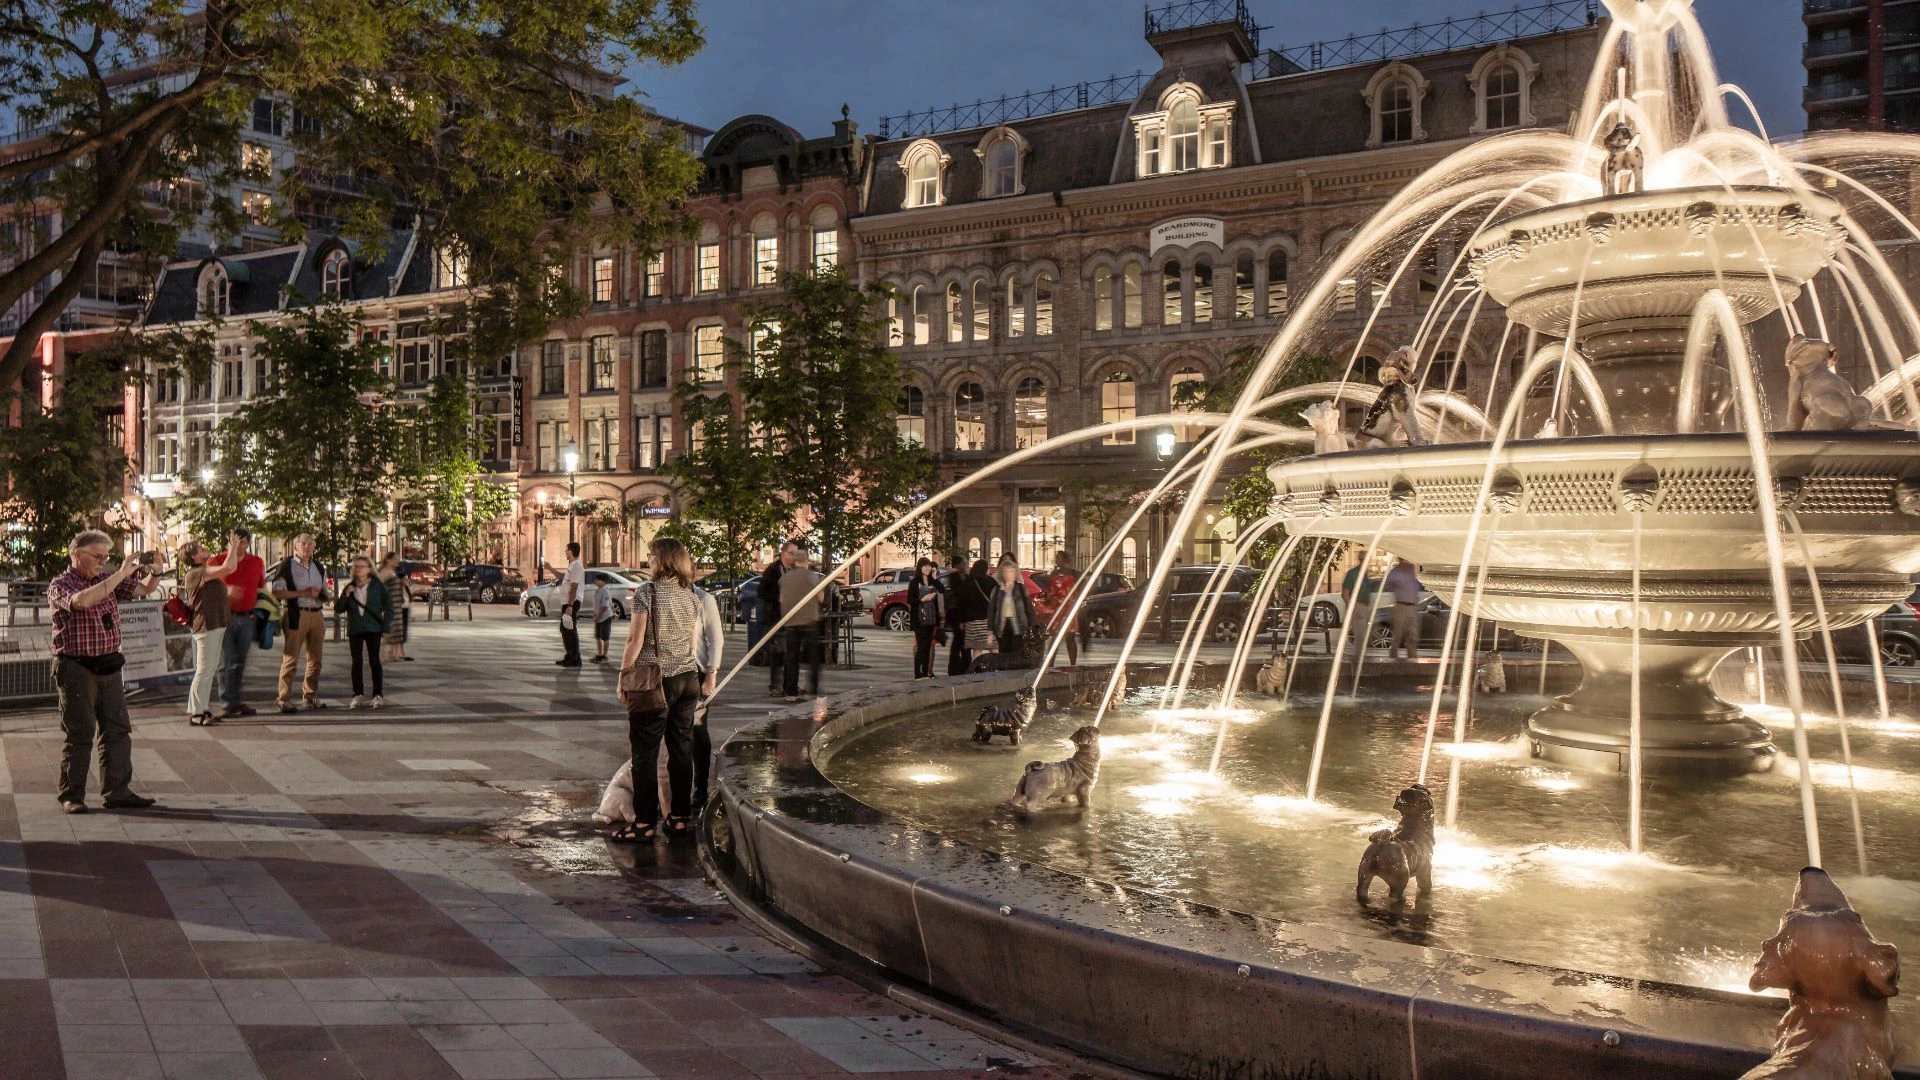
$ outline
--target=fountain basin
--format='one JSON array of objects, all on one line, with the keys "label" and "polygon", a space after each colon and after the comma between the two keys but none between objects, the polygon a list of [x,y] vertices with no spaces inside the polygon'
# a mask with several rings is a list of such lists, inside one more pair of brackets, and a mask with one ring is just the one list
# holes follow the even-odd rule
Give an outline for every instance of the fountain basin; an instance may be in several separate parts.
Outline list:
[{"label": "fountain basin", "polygon": [[[1461,608],[1524,634],[1558,640],[1583,661],[1584,685],[1538,714],[1531,730],[1537,754],[1584,767],[1622,768],[1629,739],[1630,631],[1641,629],[1646,766],[1653,772],[1732,773],[1769,768],[1772,754],[1766,730],[1713,693],[1705,678],[1725,655],[1744,646],[1778,647],[1780,630],[1765,536],[1757,515],[1752,461],[1743,434],[1624,436],[1509,443],[1500,454],[1471,558],[1464,550],[1491,448],[1486,444],[1410,447],[1309,457],[1271,466],[1276,510],[1290,531],[1365,543],[1383,528],[1380,546],[1419,564],[1427,587],[1451,599],[1463,561],[1469,566]],[[1911,592],[1910,578],[1920,567],[1919,439],[1911,432],[1776,432],[1769,453],[1783,509],[1797,522],[1820,583],[1829,627],[1837,629],[1863,622]],[[1819,629],[1805,553],[1783,521],[1791,603],[1790,632],[1803,637]],[[1635,528],[1640,533],[1641,577],[1638,605],[1632,588]]]}]

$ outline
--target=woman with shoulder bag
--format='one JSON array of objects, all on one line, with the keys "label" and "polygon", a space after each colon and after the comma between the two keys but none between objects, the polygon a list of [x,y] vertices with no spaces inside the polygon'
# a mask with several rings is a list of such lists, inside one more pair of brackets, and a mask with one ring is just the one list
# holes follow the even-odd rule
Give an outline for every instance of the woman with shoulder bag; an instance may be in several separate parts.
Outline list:
[{"label": "woman with shoulder bag", "polygon": [[222,662],[226,630],[231,617],[225,579],[239,569],[240,559],[236,543],[231,545],[222,566],[207,567],[210,552],[198,542],[189,542],[181,553],[182,563],[189,567],[182,580],[181,598],[192,613],[188,626],[194,641],[194,672],[187,704],[188,722],[195,726],[208,726],[221,722],[211,709],[214,680]]},{"label": "woman with shoulder bag", "polygon": [[1000,559],[995,576],[995,582],[989,601],[990,646],[1003,654],[1018,654],[1022,650],[1027,636],[1033,632],[1037,622],[1033,601],[1023,581],[1017,559],[1011,554],[1005,554]]},{"label": "woman with shoulder bag", "polygon": [[667,747],[670,801],[664,824],[668,833],[684,833],[690,828],[692,773],[691,750],[693,718],[703,696],[714,693],[715,673],[702,674],[694,648],[701,623],[701,608],[693,590],[694,569],[689,552],[677,539],[657,538],[649,546],[652,580],[634,592],[632,622],[621,664],[619,690],[628,711],[630,747],[635,796],[635,821],[615,827],[608,839],[640,843],[656,838],[662,817],[656,785],[649,780],[657,774],[658,754],[663,738]]},{"label": "woman with shoulder bag", "polygon": [[970,672],[973,658],[990,647],[989,612],[994,583],[988,572],[988,563],[982,559],[975,561],[967,574],[957,576],[952,580],[950,603],[956,631],[956,637],[950,661],[950,674],[958,675]]},{"label": "woman with shoulder bag", "polygon": [[917,563],[914,577],[908,587],[908,603],[915,640],[913,679],[934,678],[933,659],[935,647],[942,637],[947,611],[945,591],[937,580],[937,566],[931,559],[922,557]]},{"label": "woman with shoulder bag", "polygon": [[351,564],[351,578],[335,602],[336,613],[346,616],[351,658],[351,681],[353,694],[348,707],[356,710],[368,701],[363,695],[363,652],[366,665],[370,668],[372,685],[371,708],[378,709],[384,705],[381,654],[383,638],[395,615],[391,599],[385,584],[373,571],[370,559],[355,556]]},{"label": "woman with shoulder bag", "polygon": [[404,647],[408,630],[408,612],[411,602],[407,579],[400,573],[401,561],[398,551],[390,551],[381,559],[376,575],[386,588],[393,612],[382,638],[383,660],[388,663],[412,660],[405,653]]}]

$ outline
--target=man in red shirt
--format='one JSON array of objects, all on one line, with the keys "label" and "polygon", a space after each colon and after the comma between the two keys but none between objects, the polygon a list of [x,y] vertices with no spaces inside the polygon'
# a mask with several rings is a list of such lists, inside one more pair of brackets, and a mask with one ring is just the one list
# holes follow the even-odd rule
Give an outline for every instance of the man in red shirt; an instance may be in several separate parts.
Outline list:
[{"label": "man in red shirt", "polygon": [[[254,609],[259,591],[265,584],[264,561],[250,551],[250,531],[238,528],[231,536],[231,549],[239,553],[239,568],[226,579],[231,617],[225,632],[220,673],[224,706],[221,716],[227,718],[255,715],[257,710],[241,701],[241,689],[247,656],[254,646],[257,623]],[[206,565],[211,568],[223,566],[229,553],[224,551],[208,560]]]}]

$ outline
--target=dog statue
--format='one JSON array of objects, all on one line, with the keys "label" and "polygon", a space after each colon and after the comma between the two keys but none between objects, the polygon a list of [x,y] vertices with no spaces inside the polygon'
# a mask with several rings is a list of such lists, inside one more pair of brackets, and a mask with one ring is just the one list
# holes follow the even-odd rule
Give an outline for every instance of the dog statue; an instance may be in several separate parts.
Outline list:
[{"label": "dog statue", "polygon": [[993,737],[999,735],[1007,737],[1010,745],[1019,746],[1021,733],[1033,718],[1037,705],[1035,694],[1031,687],[1023,687],[1015,692],[1013,705],[987,705],[979,714],[971,740],[983,744],[990,744]]},{"label": "dog statue", "polygon": [[1866,399],[1854,393],[1852,387],[1831,367],[1836,351],[1828,342],[1795,334],[1786,349],[1786,362],[1789,373],[1787,426],[1789,430],[1854,430],[1872,426],[1872,407]]},{"label": "dog statue", "polygon": [[1501,651],[1495,649],[1486,652],[1475,670],[1475,686],[1477,691],[1483,693],[1505,693],[1508,688],[1506,669]]},{"label": "dog statue", "polygon": [[1286,660],[1284,654],[1276,652],[1271,658],[1268,664],[1257,671],[1255,677],[1256,686],[1260,693],[1271,695],[1280,693],[1285,684]]},{"label": "dog statue", "polygon": [[1629,194],[1640,190],[1643,182],[1644,154],[1640,146],[1640,137],[1625,120],[1621,120],[1602,141],[1607,153],[1602,168],[1602,183],[1605,193],[1613,195]]},{"label": "dog statue", "polygon": [[1355,900],[1363,906],[1367,904],[1372,881],[1377,876],[1389,885],[1389,900],[1396,905],[1403,902],[1409,881],[1417,882],[1422,900],[1431,892],[1432,856],[1435,844],[1434,805],[1429,791],[1424,785],[1414,784],[1401,791],[1392,807],[1402,815],[1399,824],[1392,829],[1381,829],[1374,832],[1360,862]]},{"label": "dog statue", "polygon": [[1335,403],[1329,401],[1312,404],[1301,412],[1301,417],[1314,432],[1313,453],[1317,455],[1342,452],[1352,449],[1350,440],[1343,428],[1343,418]]},{"label": "dog statue", "polygon": [[1413,394],[1405,379],[1412,362],[1412,351],[1405,345],[1391,352],[1378,368],[1381,390],[1363,418],[1356,445],[1363,449],[1399,444],[1417,446],[1426,444],[1413,403]]},{"label": "dog statue", "polygon": [[1887,999],[1898,993],[1899,959],[1897,947],[1875,939],[1839,889],[1822,869],[1810,867],[1801,870],[1791,909],[1783,916],[1778,932],[1764,944],[1748,983],[1754,992],[1772,988],[1788,990],[1789,1008],[1777,1027],[1772,1057],[1742,1076],[1742,1080],[1890,1080],[1894,1046]]},{"label": "dog statue", "polygon": [[1029,814],[1051,802],[1072,798],[1083,808],[1089,805],[1091,791],[1097,781],[1099,761],[1099,728],[1092,726],[1082,726],[1073,732],[1071,739],[1076,749],[1071,759],[1055,762],[1032,761],[1028,764],[1017,785],[1012,804],[1022,815]]},{"label": "dog statue", "polygon": [[[1095,679],[1088,682],[1081,687],[1072,703],[1072,708],[1098,708],[1106,684],[1104,680]],[[1106,706],[1108,710],[1119,708],[1124,702],[1128,687],[1126,668],[1122,668],[1111,694],[1107,699]]]},{"label": "dog statue", "polygon": [[[601,825],[616,825],[636,822],[635,796],[632,778],[632,762],[630,758],[622,763],[608,783],[599,806],[591,817],[592,822]],[[658,806],[667,807],[672,805],[668,775],[664,767],[658,770],[657,792]],[[664,764],[664,746],[661,760]]]}]

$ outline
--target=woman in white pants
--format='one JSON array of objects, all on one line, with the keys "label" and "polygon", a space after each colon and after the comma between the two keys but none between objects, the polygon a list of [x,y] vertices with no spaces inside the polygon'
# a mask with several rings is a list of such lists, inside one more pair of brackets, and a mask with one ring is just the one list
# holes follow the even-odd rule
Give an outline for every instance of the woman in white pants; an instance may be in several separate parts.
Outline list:
[{"label": "woman in white pants", "polygon": [[182,581],[182,599],[192,612],[189,627],[194,640],[194,674],[186,707],[190,724],[207,727],[220,721],[211,708],[215,676],[221,665],[225,634],[231,615],[225,579],[239,569],[241,557],[234,544],[220,567],[207,567],[209,552],[199,542],[190,542],[181,553],[183,564],[189,567]]}]

